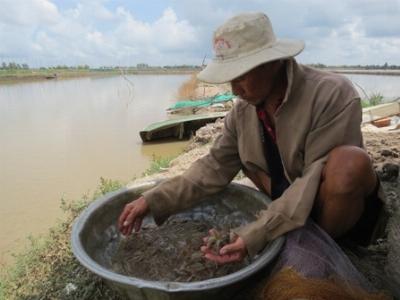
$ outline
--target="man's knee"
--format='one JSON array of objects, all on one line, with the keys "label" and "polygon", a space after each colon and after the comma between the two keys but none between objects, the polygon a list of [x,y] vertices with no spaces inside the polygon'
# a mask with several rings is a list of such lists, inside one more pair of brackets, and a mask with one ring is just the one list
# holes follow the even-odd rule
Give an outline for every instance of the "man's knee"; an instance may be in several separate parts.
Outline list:
[{"label": "man's knee", "polygon": [[329,153],[327,162],[324,168],[322,180],[326,182],[327,186],[325,187],[331,192],[337,194],[351,194],[355,192],[363,192],[368,193],[368,191],[373,189],[376,180],[371,159],[366,151],[361,148],[353,146],[340,146],[335,148]]}]

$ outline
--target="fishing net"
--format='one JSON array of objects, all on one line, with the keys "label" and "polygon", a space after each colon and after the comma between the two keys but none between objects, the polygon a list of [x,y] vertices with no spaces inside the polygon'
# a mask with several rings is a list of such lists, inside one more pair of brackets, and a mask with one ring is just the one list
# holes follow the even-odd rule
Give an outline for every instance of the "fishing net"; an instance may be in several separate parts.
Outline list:
[{"label": "fishing net", "polygon": [[352,286],[350,289],[346,282],[330,279],[306,278],[292,268],[285,268],[273,276],[268,282],[264,290],[264,300],[291,300],[296,299],[319,300],[329,300],[333,299],[348,300],[386,300],[391,298],[381,293],[369,293],[357,286]]},{"label": "fishing net", "polygon": [[173,110],[192,107],[203,107],[211,105],[217,103],[221,103],[225,102],[230,101],[235,97],[232,93],[226,93],[224,94],[220,94],[213,97],[200,100],[183,100],[179,101],[172,106],[167,109],[169,110]]},{"label": "fishing net", "polygon": [[271,276],[268,280],[263,293],[265,299],[311,299],[392,299],[386,295],[377,292],[374,288],[366,279],[353,265],[349,259],[341,249],[331,237],[316,225],[313,221],[309,220],[305,226],[301,228],[288,233],[286,243],[272,271]]}]

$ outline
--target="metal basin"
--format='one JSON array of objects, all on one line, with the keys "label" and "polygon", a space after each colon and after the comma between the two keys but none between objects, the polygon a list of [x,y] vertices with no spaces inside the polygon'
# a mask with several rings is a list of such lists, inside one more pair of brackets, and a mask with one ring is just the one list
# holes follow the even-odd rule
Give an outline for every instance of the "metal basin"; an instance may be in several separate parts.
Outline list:
[{"label": "metal basin", "polygon": [[[236,272],[229,275],[208,280],[188,283],[155,281],[150,281],[118,274],[111,270],[111,258],[116,251],[121,238],[117,228],[117,219],[125,204],[137,197],[144,191],[155,186],[157,182],[149,182],[144,184],[125,188],[101,197],[91,204],[76,220],[72,230],[72,251],[81,264],[94,273],[104,278],[111,287],[117,290],[128,299],[142,300],[175,299],[230,299],[235,291],[251,276],[269,264],[279,252],[285,239],[281,237],[269,243],[252,261],[250,265]],[[253,221],[258,211],[264,208],[270,201],[266,195],[239,184],[230,184],[226,189],[214,195],[207,197],[197,207],[170,217],[174,218],[199,219],[225,218],[229,222],[233,219],[243,224]],[[155,221],[150,217],[146,217],[143,224]]]}]

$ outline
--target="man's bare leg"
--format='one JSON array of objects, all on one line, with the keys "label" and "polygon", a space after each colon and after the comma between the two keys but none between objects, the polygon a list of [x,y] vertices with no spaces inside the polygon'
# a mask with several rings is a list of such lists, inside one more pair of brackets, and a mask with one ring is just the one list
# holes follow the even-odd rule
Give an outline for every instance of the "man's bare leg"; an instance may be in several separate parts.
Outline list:
[{"label": "man's bare leg", "polygon": [[365,198],[373,192],[377,183],[376,173],[374,172],[371,160],[365,150],[354,146],[341,146],[332,150],[328,156],[328,160],[323,170],[318,196],[314,205],[313,215],[317,223],[329,234],[334,238],[342,236],[354,226],[361,216],[363,212]]}]

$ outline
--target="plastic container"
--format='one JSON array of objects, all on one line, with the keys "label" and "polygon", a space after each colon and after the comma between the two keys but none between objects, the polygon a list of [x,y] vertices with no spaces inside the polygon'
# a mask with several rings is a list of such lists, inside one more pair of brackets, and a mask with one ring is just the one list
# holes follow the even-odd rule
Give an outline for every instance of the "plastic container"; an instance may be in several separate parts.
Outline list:
[{"label": "plastic container", "polygon": [[[229,299],[244,283],[251,276],[267,266],[279,252],[284,242],[284,236],[269,243],[253,260],[249,266],[229,275],[208,280],[188,283],[155,281],[150,281],[118,274],[111,270],[111,258],[117,249],[121,236],[117,229],[117,219],[125,204],[138,197],[143,191],[155,186],[157,182],[150,182],[140,185],[128,187],[106,195],[93,202],[75,221],[72,231],[72,251],[81,264],[92,272],[105,279],[108,284],[128,299],[143,300],[180,299]],[[257,212],[265,207],[270,200],[267,196],[255,190],[239,184],[230,184],[226,189],[201,201],[200,205],[188,211],[175,215],[189,217],[194,219],[198,218],[219,217],[229,218],[234,217],[242,218],[244,223],[254,221]],[[145,217],[144,222],[154,222],[151,217]]]}]

